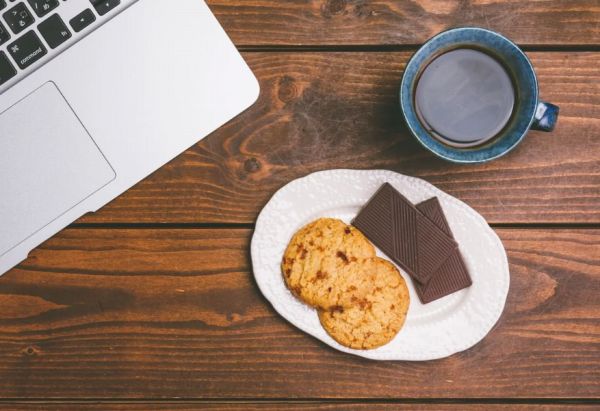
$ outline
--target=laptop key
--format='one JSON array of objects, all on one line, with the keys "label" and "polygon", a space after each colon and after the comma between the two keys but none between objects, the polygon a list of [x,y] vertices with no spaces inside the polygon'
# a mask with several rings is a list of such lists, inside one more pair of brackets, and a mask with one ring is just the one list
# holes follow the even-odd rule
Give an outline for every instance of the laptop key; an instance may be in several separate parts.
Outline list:
[{"label": "laptop key", "polygon": [[94,22],[97,19],[91,9],[86,9],[73,18],[69,22],[71,26],[75,32],[80,32]]},{"label": "laptop key", "polygon": [[30,5],[37,15],[39,17],[43,17],[47,15],[59,5],[59,0],[28,0]]},{"label": "laptop key", "polygon": [[61,18],[57,13],[53,15],[38,25],[38,29],[42,36],[46,41],[51,48],[54,49],[59,46],[73,36]]},{"label": "laptop key", "polygon": [[4,9],[7,5],[6,1],[4,0],[0,0],[0,10]]},{"label": "laptop key", "polygon": [[119,5],[120,5],[121,1],[119,0],[90,0],[97,12],[100,16],[103,16]]},{"label": "laptop key", "polygon": [[8,31],[0,21],[0,45],[4,44],[7,41],[11,38],[10,34]]},{"label": "laptop key", "polygon": [[8,45],[8,51],[21,69],[24,69],[30,66],[36,62],[42,57],[47,54],[47,50],[39,38],[34,31],[29,31],[12,43]]},{"label": "laptop key", "polygon": [[34,17],[23,2],[22,2],[11,8],[3,14],[5,20],[13,32],[13,33],[18,34],[31,25],[34,21]]},{"label": "laptop key", "polygon": [[13,66],[4,52],[0,51],[0,86],[5,83],[17,74],[16,70]]}]

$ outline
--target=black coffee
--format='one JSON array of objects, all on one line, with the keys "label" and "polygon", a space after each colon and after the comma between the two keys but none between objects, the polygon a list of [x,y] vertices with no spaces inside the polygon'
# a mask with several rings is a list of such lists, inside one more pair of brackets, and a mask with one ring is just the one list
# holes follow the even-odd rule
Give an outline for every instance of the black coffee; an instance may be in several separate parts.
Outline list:
[{"label": "black coffee", "polygon": [[450,145],[464,147],[480,144],[496,136],[509,121],[515,104],[515,92],[509,75],[501,64],[489,55],[473,49],[457,49],[448,52],[434,59],[424,70],[417,84],[415,96],[416,110],[421,122],[430,133]]}]

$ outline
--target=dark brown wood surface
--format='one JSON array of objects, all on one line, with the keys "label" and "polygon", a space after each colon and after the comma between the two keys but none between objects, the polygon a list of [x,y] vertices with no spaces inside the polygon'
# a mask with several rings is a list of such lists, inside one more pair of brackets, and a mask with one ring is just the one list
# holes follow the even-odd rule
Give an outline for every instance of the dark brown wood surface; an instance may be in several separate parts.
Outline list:
[{"label": "dark brown wood surface", "polygon": [[417,404],[410,402],[388,403],[380,403],[374,402],[364,403],[348,401],[326,402],[321,403],[288,401],[258,402],[240,401],[236,403],[228,402],[202,401],[188,401],[184,400],[176,402],[99,402],[95,401],[83,402],[66,402],[60,401],[52,403],[28,402],[9,402],[4,405],[0,405],[0,410],[38,410],[43,411],[104,410],[164,410],[185,411],[189,410],[254,411],[274,411],[278,410],[307,411],[336,411],[340,410],[373,411],[381,410],[386,411],[396,411],[400,409],[404,411],[509,411],[519,410],[530,411],[563,411],[567,409],[581,411],[597,410],[597,406],[592,404],[581,404],[569,402],[558,404],[494,404],[487,403],[463,404]]},{"label": "dark brown wood surface", "polygon": [[207,2],[237,44],[266,46],[275,45],[307,45],[311,46],[334,45],[418,45],[442,30],[458,26],[479,26],[502,32],[521,44],[532,45],[600,45],[600,8],[596,0],[539,0],[533,1],[511,0],[300,0],[293,1],[269,0],[208,0]]},{"label": "dark brown wood surface", "polygon": [[398,87],[409,52],[315,53],[244,53],[260,81],[262,89],[259,101],[252,108],[95,214],[86,217],[81,221],[99,223],[115,222],[176,223],[253,223],[261,208],[276,190],[290,181],[314,171],[333,168],[390,169],[423,178],[471,205],[493,223],[600,223],[600,57],[600,53],[539,52],[530,54],[539,76],[542,98],[560,105],[562,114],[555,133],[532,132],[517,149],[504,158],[485,165],[451,165],[426,152],[408,133],[401,121],[398,106]]},{"label": "dark brown wood surface", "polygon": [[[599,409],[600,401],[600,3],[596,0],[207,0],[258,77],[262,94],[254,106],[95,214],[90,214],[32,252],[28,259],[0,279],[0,409],[360,409],[486,410],[505,409]],[[258,212],[279,187],[310,172],[332,168],[388,169],[423,178],[471,205],[490,222],[502,238],[510,259],[511,286],[504,314],[489,336],[470,350],[442,360],[427,362],[375,362],[339,353],[293,327],[275,313],[254,284],[248,246]],[[474,24],[502,32],[526,48],[538,73],[542,98],[562,107],[555,133],[532,132],[510,155],[485,165],[457,166],[436,159],[417,144],[399,119],[397,93],[404,66],[418,45],[442,29]]]},{"label": "dark brown wood surface", "polygon": [[251,230],[175,229],[98,229],[78,228],[65,231],[33,252],[29,259],[3,277],[0,286],[0,342],[1,374],[0,397],[109,398],[294,398],[497,398],[597,398],[600,394],[600,329],[599,324],[600,230],[550,230],[498,229],[510,257],[511,289],[503,317],[489,336],[474,348],[444,360],[420,363],[374,362],[339,353],[298,330],[279,317],[259,293],[251,275],[247,254]]}]

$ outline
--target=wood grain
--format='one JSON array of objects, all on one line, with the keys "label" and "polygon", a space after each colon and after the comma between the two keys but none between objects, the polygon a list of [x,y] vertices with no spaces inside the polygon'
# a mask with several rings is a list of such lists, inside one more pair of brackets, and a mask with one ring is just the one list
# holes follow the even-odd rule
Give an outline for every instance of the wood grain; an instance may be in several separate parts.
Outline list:
[{"label": "wood grain", "polygon": [[[511,288],[504,315],[486,339],[472,349],[443,360],[421,363],[368,361],[334,351],[281,319],[261,296],[252,277],[249,255],[250,229],[201,229],[201,225],[252,225],[261,208],[276,190],[294,178],[328,168],[388,169],[420,177],[470,204],[494,224],[575,224],[598,227],[600,219],[600,52],[600,39],[600,3],[596,0],[289,0],[207,0],[209,4],[260,80],[262,92],[256,105],[95,214],[84,217],[78,222],[91,224],[68,229],[33,251],[28,259],[0,280],[0,409],[170,409],[276,410],[395,409],[433,410],[598,409],[598,403],[577,399],[600,399],[600,233],[599,229],[498,229],[510,258]],[[415,47],[442,29],[472,24],[499,31],[530,49],[547,51],[529,53],[539,76],[542,98],[561,106],[561,118],[555,134],[532,132],[521,146],[505,158],[486,165],[454,166],[433,158],[412,139],[398,116],[397,91],[404,66]],[[137,228],[99,228],[96,223],[138,224]],[[56,399],[50,402],[18,400]],[[174,224],[158,230],[162,222]]]},{"label": "wood grain", "polygon": [[402,0],[296,0],[292,1],[264,0],[246,0],[233,2],[229,0],[209,0],[208,4],[238,46],[253,45],[267,46],[274,45],[395,45],[418,44],[439,32],[456,26],[479,26],[502,32],[522,44],[535,45],[578,44],[589,45],[600,44],[600,7],[596,0],[543,0],[531,1],[509,0]]},{"label": "wood grain", "polygon": [[81,220],[88,223],[253,223],[262,207],[276,190],[293,179],[318,170],[337,168],[389,169],[423,178],[471,205],[492,223],[600,223],[600,53],[530,53],[539,75],[542,98],[561,106],[561,116],[555,133],[532,132],[519,147],[505,158],[483,165],[451,165],[426,152],[409,134],[400,120],[397,93],[403,69],[411,53],[368,53],[246,53],[245,56],[260,80],[262,93],[256,105],[100,211]]},{"label": "wood grain", "polygon": [[214,403],[208,402],[194,402],[180,401],[174,402],[106,403],[68,403],[64,402],[54,403],[14,403],[0,404],[0,410],[38,410],[49,411],[58,410],[62,411],[79,410],[168,410],[184,411],[189,410],[218,410],[227,411],[234,410],[257,411],[284,410],[306,410],[325,411],[346,410],[369,411],[374,410],[395,411],[400,409],[404,411],[426,411],[430,410],[443,411],[474,411],[478,410],[493,411],[513,411],[517,410],[532,411],[563,411],[567,409],[582,410],[593,410],[599,407],[593,404],[494,404],[441,404],[383,403],[335,402],[331,403],[307,402],[251,402],[247,401]]},{"label": "wood grain", "polygon": [[511,288],[504,316],[486,339],[472,349],[444,360],[422,363],[369,361],[337,352],[296,329],[280,318],[260,295],[250,273],[248,250],[250,230],[160,229],[68,229],[33,252],[29,259],[0,279],[0,398],[200,398],[216,399],[239,398],[487,398],[600,398],[600,252],[600,230],[539,230],[503,229],[498,231],[508,251],[511,267]]}]

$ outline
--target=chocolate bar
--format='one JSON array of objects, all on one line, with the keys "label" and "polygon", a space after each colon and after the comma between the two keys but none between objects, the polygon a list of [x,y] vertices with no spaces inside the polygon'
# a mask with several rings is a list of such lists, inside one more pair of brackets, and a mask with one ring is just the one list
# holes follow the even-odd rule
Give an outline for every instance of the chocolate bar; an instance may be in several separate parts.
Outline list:
[{"label": "chocolate bar", "polygon": [[[417,282],[413,284],[422,303],[426,304],[468,287],[472,285],[472,281],[462,256],[460,250],[456,249],[451,255],[434,274],[428,283],[424,285]],[[417,205],[416,208],[419,210],[447,234],[454,238],[439,201],[436,197],[432,198]]]},{"label": "chocolate bar", "polygon": [[407,271],[409,275],[422,284],[426,284],[451,255],[456,251],[458,246],[454,239],[435,224],[389,184],[385,183],[369,201],[354,220],[352,224],[357,228],[390,258]]}]

